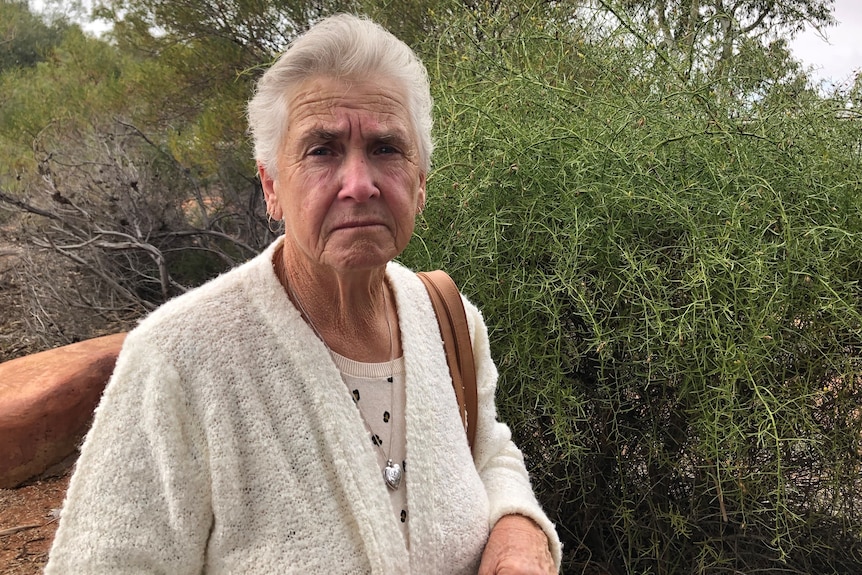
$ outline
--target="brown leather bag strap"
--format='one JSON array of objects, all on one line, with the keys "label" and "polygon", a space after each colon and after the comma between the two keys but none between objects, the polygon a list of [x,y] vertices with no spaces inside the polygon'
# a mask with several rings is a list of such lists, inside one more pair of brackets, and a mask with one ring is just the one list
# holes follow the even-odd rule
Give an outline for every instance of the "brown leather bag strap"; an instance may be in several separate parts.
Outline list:
[{"label": "brown leather bag strap", "polygon": [[441,269],[429,272],[417,272],[428,292],[438,320],[460,413],[471,451],[474,445],[478,407],[476,372],[471,340],[465,311],[459,290],[449,275]]}]

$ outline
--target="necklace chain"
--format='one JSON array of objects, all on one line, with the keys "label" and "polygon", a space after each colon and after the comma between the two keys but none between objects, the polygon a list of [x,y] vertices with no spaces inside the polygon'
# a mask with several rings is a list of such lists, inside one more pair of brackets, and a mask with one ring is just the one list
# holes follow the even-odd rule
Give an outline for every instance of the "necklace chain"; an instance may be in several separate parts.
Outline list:
[{"label": "necklace chain", "polygon": [[[404,472],[399,464],[393,462],[391,458],[392,442],[392,430],[395,424],[389,424],[389,439],[388,452],[384,452],[378,441],[373,442],[387,459],[386,465],[383,471],[384,480],[388,488],[396,491],[399,486]],[[333,352],[312,320],[294,289],[292,283],[283,278],[279,266],[274,265],[277,277],[285,284],[291,297],[298,307],[302,315],[315,334],[321,341],[329,352]],[[392,328],[388,310],[387,288],[384,284],[383,288],[384,310],[389,336],[389,346],[390,388],[390,406],[394,408],[394,351]],[[354,403],[366,426],[370,429],[368,421],[358,403]],[[280,259],[280,253],[275,256]]]}]

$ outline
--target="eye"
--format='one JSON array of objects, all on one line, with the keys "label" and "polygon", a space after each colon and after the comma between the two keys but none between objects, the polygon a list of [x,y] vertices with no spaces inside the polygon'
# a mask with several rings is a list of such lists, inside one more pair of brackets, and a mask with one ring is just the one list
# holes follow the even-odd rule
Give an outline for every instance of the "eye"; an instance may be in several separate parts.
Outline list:
[{"label": "eye", "polygon": [[332,151],[328,148],[323,146],[317,146],[309,150],[308,155],[311,156],[322,156],[331,155]]},{"label": "eye", "polygon": [[384,144],[377,147],[374,154],[382,155],[386,155],[397,154],[401,151],[396,147],[388,144]]}]

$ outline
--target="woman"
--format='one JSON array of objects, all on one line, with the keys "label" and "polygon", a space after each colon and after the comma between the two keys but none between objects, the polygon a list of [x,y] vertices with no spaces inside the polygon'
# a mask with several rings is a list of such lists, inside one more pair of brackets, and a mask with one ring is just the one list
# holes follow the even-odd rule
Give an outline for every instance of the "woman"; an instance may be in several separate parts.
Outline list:
[{"label": "woman", "polygon": [[433,309],[423,285],[414,273],[393,262],[411,239],[416,214],[423,208],[431,153],[431,99],[425,69],[408,47],[371,22],[342,14],[322,21],[297,40],[262,78],[248,110],[268,213],[285,224],[285,234],[258,257],[160,308],[129,334],[84,446],[70,487],[46,573],[145,572],[172,573],[550,573],[559,568],[560,544],[553,527],[535,500],[522,459],[506,426],[496,421],[494,402],[496,371],[490,356],[486,330],[477,308],[466,303],[476,362],[480,406],[473,456],[464,434]]}]

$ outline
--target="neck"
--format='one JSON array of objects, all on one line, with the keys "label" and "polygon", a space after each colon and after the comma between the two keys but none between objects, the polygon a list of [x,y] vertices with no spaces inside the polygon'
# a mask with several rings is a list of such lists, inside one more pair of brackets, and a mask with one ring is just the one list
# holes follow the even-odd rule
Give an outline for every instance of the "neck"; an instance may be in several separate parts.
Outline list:
[{"label": "neck", "polygon": [[296,264],[299,259],[289,257],[281,245],[276,251],[273,262],[277,277],[296,307],[302,312],[307,323],[311,325],[329,348],[343,356],[362,362],[384,362],[401,355],[400,336],[393,295],[385,282],[385,267],[369,271],[363,270],[348,274],[338,274],[331,270]]}]

